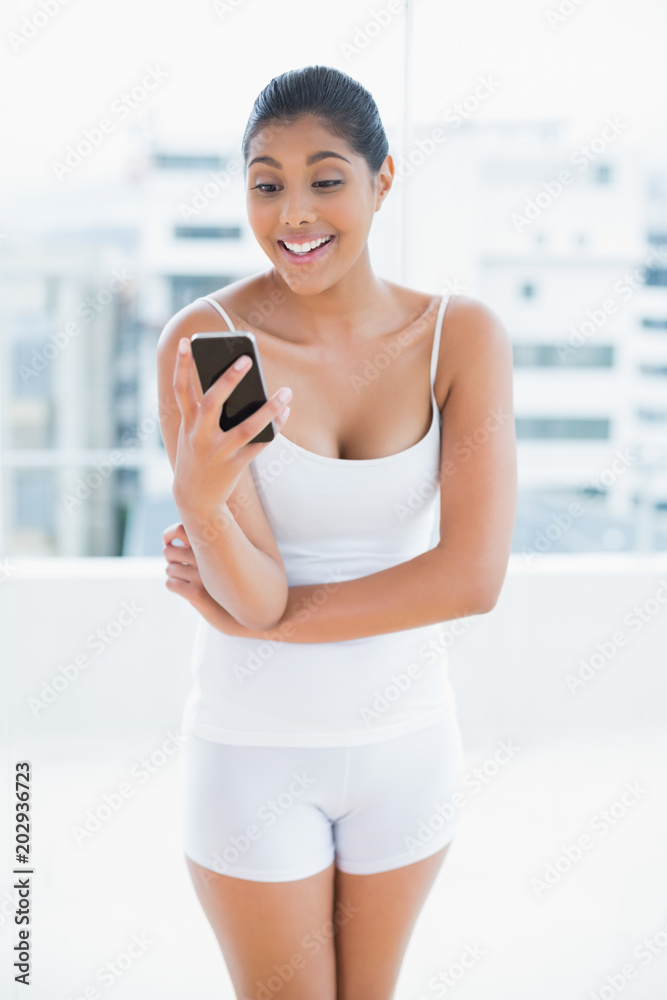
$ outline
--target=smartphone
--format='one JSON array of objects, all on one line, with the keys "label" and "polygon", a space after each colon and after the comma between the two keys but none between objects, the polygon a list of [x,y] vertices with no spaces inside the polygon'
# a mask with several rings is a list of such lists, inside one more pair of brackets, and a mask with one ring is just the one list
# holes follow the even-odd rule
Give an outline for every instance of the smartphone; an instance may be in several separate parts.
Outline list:
[{"label": "smartphone", "polygon": [[[252,358],[253,364],[244,375],[223,404],[219,424],[223,432],[232,429],[261,407],[269,399],[262,370],[255,336],[249,331],[194,333],[191,339],[191,347],[203,394],[242,354]],[[277,436],[272,420],[249,443],[272,441]]]}]

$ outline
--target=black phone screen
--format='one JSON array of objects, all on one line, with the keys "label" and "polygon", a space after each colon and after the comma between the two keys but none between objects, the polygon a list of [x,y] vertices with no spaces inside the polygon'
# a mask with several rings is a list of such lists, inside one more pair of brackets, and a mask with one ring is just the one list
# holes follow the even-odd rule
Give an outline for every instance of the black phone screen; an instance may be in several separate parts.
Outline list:
[{"label": "black phone screen", "polygon": [[[266,402],[268,397],[254,335],[244,330],[227,333],[195,333],[191,339],[191,347],[203,394],[242,354],[252,357],[253,364],[223,404],[219,424],[223,431],[228,431],[250,416]],[[271,441],[276,436],[272,421],[248,443]]]}]

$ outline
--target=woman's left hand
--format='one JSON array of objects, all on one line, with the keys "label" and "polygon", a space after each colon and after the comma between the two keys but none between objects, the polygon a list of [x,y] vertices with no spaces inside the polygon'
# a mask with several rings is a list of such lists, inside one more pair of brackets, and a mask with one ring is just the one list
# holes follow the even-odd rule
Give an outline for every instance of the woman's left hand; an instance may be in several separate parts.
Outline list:
[{"label": "woman's left hand", "polygon": [[[264,639],[274,637],[274,630],[264,631],[250,629],[242,625],[225,609],[214,600],[204,586],[200,576],[195,556],[185,529],[183,523],[177,523],[167,528],[163,533],[164,546],[163,551],[168,564],[166,585],[170,591],[186,598],[197,611],[215,628],[225,634],[247,638]],[[180,540],[183,545],[174,545],[174,539]]]},{"label": "woman's left hand", "polygon": [[[165,584],[170,591],[187,599],[192,606],[218,630],[230,635],[238,635],[245,634],[245,630],[234,617],[214,600],[203,585],[194,553],[190,545],[183,523],[175,523],[163,531],[163,553],[167,561]],[[173,544],[177,538],[182,545]]]}]

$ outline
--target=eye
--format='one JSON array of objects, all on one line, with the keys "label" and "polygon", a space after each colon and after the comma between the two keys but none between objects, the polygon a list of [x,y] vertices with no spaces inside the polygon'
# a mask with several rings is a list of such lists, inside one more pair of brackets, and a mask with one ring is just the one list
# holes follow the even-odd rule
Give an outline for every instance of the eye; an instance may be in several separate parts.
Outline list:
[{"label": "eye", "polygon": [[[275,184],[265,183],[260,183],[249,189],[250,190],[258,189],[266,193],[273,193],[277,190],[279,186]],[[325,180],[317,182],[314,182],[313,186],[319,187],[320,186],[328,189],[345,183],[339,179],[334,179],[332,180]]]}]

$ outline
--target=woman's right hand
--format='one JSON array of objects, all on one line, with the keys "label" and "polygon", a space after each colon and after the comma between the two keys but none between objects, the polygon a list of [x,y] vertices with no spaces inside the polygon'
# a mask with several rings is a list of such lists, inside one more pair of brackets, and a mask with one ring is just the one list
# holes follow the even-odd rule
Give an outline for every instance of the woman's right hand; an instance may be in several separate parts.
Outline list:
[{"label": "woman's right hand", "polygon": [[[173,494],[176,505],[203,512],[215,510],[229,499],[245,467],[269,442],[250,442],[272,419],[277,432],[283,427],[289,414],[289,407],[285,405],[291,396],[291,390],[284,386],[253,413],[232,429],[223,432],[219,424],[223,404],[250,368],[252,360],[245,354],[246,367],[239,370],[233,364],[218,378],[198,402],[194,381],[196,374],[189,338],[181,338],[174,373],[173,385],[175,396],[181,415],[174,472]],[[289,394],[285,400],[278,397],[286,390]]]}]

